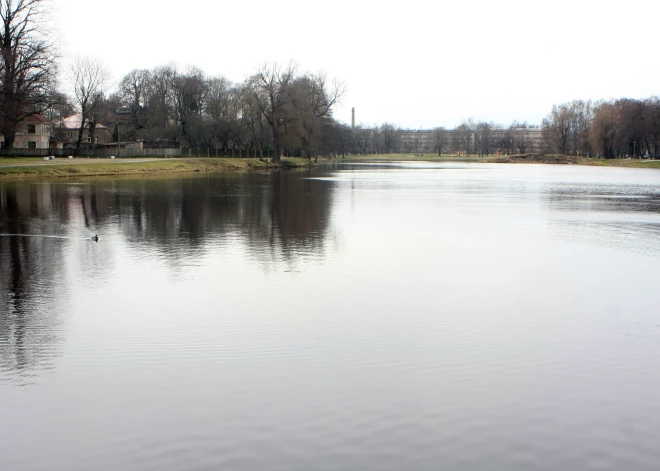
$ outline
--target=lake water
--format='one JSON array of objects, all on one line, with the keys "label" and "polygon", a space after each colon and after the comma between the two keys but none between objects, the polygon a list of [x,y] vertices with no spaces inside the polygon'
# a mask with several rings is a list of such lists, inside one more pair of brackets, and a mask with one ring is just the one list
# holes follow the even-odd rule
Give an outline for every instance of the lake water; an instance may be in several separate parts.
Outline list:
[{"label": "lake water", "polygon": [[658,470],[660,458],[660,171],[570,166],[396,163],[388,165],[328,165],[309,172],[251,173],[140,180],[136,179],[0,183],[0,470],[441,470]]}]

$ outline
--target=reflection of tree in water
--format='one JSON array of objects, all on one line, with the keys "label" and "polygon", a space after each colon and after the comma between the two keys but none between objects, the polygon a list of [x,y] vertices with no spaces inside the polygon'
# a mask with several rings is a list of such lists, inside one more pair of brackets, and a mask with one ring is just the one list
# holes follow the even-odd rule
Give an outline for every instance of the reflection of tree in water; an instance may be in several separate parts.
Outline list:
[{"label": "reflection of tree in water", "polygon": [[[281,258],[293,264],[300,255],[321,257],[327,236],[332,196],[332,183],[309,179],[299,172],[274,172],[270,173],[246,173],[154,180],[95,181],[87,184],[60,183],[54,184],[0,184],[0,233],[75,237],[69,240],[40,237],[0,237],[0,293],[3,297],[0,307],[0,362],[3,370],[21,371],[50,364],[59,342],[59,312],[66,311],[68,290],[75,295],[75,287],[67,277],[67,267],[75,266],[86,281],[102,280],[105,273],[112,270],[116,248],[107,242],[104,232],[116,229],[138,249],[157,250],[165,254],[169,266],[175,268],[186,260],[199,258],[219,240],[230,239],[240,243],[259,260],[278,262]],[[83,240],[98,231],[101,239],[97,246]]]},{"label": "reflection of tree in water", "polygon": [[[3,298],[0,305],[0,364],[3,370],[16,371],[20,373],[35,367],[50,367],[61,339],[56,335],[59,318],[43,299],[54,299],[60,273],[63,241],[36,237],[0,237],[0,292]],[[41,193],[35,187],[9,185],[0,187],[0,208],[2,215],[0,222],[0,234],[26,234],[32,231],[31,217],[38,218],[45,210]]]},{"label": "reflection of tree in water", "polygon": [[332,191],[331,183],[302,178],[301,173],[268,173],[242,173],[138,182],[126,181],[121,184],[127,191],[117,191],[120,196],[115,205],[121,209],[118,215],[122,231],[133,243],[146,248],[158,246],[172,264],[190,257],[197,258],[214,242],[230,237],[238,237],[248,243],[250,248],[262,252],[267,245],[273,255],[280,253],[289,260],[302,249],[313,252],[322,247],[327,233]]},{"label": "reflection of tree in water", "polygon": [[269,242],[272,250],[279,248],[286,259],[290,260],[302,251],[312,251],[320,255],[326,239],[330,216],[332,189],[331,183],[317,180],[277,173],[272,175],[270,182],[271,189],[270,214],[271,220]]}]

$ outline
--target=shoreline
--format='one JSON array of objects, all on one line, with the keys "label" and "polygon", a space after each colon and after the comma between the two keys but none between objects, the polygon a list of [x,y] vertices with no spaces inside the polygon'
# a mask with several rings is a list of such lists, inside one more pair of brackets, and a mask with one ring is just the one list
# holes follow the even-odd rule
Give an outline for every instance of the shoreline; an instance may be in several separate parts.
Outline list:
[{"label": "shoreline", "polygon": [[0,181],[82,177],[105,177],[144,176],[193,173],[216,173],[308,167],[310,163],[307,159],[299,158],[285,158],[278,164],[256,158],[166,158],[104,159],[94,159],[80,158],[71,160],[63,159],[52,161],[44,161],[40,158],[0,158]]},{"label": "shoreline", "polygon": [[[53,161],[44,161],[40,158],[0,158],[0,181],[82,177],[101,177],[150,176],[191,173],[216,173],[297,168],[305,168],[316,165],[316,161],[303,158],[285,158],[278,164],[256,158],[145,158],[123,159],[94,159],[80,158],[72,160],[64,159]],[[600,159],[561,155],[546,155],[528,154],[504,156],[469,156],[447,155],[440,156],[429,154],[420,155],[408,154],[386,154],[380,155],[351,156],[330,158],[319,158],[318,163],[349,163],[407,161],[437,162],[540,164],[602,166],[625,168],[643,168],[660,169],[660,160],[628,159]]]},{"label": "shoreline", "polygon": [[603,159],[564,155],[552,154],[547,155],[531,154],[503,155],[499,156],[485,156],[445,155],[441,156],[430,154],[417,155],[413,154],[379,154],[381,155],[349,156],[345,158],[324,159],[324,162],[348,162],[352,163],[367,162],[418,161],[440,163],[444,162],[514,164],[534,164],[603,166],[625,168],[643,168],[660,169],[660,160],[638,159]]}]

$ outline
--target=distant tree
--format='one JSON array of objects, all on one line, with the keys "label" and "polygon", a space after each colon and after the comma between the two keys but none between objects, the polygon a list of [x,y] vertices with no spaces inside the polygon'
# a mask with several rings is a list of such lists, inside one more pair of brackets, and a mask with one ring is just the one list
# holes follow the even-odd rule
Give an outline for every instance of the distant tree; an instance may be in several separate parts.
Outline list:
[{"label": "distant tree", "polygon": [[589,134],[593,119],[593,105],[591,101],[574,100],[571,104],[572,116],[573,121],[572,128],[573,135],[572,140],[572,153],[579,155],[588,156],[592,154],[592,149],[589,137]]},{"label": "distant tree", "polygon": [[393,152],[400,147],[400,140],[398,130],[393,124],[387,123],[383,123],[379,128],[380,142],[380,146],[381,151],[388,154]]},{"label": "distant tree", "polygon": [[60,91],[54,91],[52,97],[53,105],[44,111],[43,115],[52,122],[56,123],[57,127],[62,127],[61,124],[64,118],[70,116],[76,112],[75,107],[70,98],[64,93]]},{"label": "distant tree", "polygon": [[571,136],[571,115],[567,104],[558,105],[554,105],[549,118],[549,123],[552,139],[557,153],[566,154],[569,149],[569,140]]},{"label": "distant tree", "polygon": [[491,138],[492,130],[494,126],[492,123],[483,122],[479,122],[475,128],[475,142],[477,149],[476,149],[480,156],[490,154],[491,150]]},{"label": "distant tree", "polygon": [[233,83],[222,77],[210,79],[208,85],[206,113],[212,129],[214,142],[222,148],[224,154],[236,147],[236,143],[240,141],[241,127],[246,125],[249,119],[254,119],[255,115],[261,118],[259,123],[254,122],[253,126],[260,127],[258,132],[265,143],[260,145],[262,149],[268,143],[267,132],[260,132],[265,126],[259,110],[250,91],[245,86]]},{"label": "distant tree", "polygon": [[280,162],[285,142],[285,138],[289,128],[293,125],[295,117],[293,111],[294,89],[292,85],[295,79],[296,67],[291,63],[286,66],[282,66],[276,63],[263,64],[256,73],[246,81],[246,85],[252,94],[256,105],[268,124],[272,133],[274,149],[274,162]]},{"label": "distant tree", "polygon": [[353,153],[356,146],[354,129],[353,131],[350,126],[342,124],[336,123],[336,126],[338,130],[339,150],[343,159],[347,153]]},{"label": "distant tree", "polygon": [[202,118],[207,90],[207,85],[203,71],[195,67],[191,67],[186,73],[176,73],[172,78],[171,93],[174,113],[174,117],[184,138],[186,144],[192,146],[198,146],[203,139],[202,134]]},{"label": "distant tree", "polygon": [[606,102],[598,105],[594,113],[593,122],[590,131],[590,136],[591,144],[600,157],[607,158],[613,158],[616,156],[615,151],[615,143],[617,135],[617,111],[615,106],[611,103]]},{"label": "distant tree", "polygon": [[[632,156],[636,156],[640,154],[639,149],[646,135],[650,134],[646,122],[644,101],[624,98],[617,100],[614,104],[617,109],[619,132],[617,136],[617,146],[623,154],[627,154]],[[649,119],[649,125],[651,124]]]},{"label": "distant tree", "polygon": [[652,97],[646,100],[647,111],[647,115],[650,122],[649,129],[650,134],[649,137],[649,155],[656,158],[660,157],[660,99],[657,97]]},{"label": "distant tree", "polygon": [[447,131],[442,127],[436,127],[433,131],[433,143],[434,149],[438,152],[438,156],[441,156],[447,144],[448,136]]},{"label": "distant tree", "polygon": [[457,153],[463,153],[469,156],[472,151],[472,139],[474,131],[474,124],[472,120],[465,121],[454,130],[456,149]]},{"label": "distant tree", "polygon": [[78,57],[71,64],[69,70],[69,77],[73,85],[75,101],[81,117],[74,154],[79,155],[80,148],[85,128],[88,126],[90,139],[93,147],[95,140],[95,129],[98,117],[104,98],[104,94],[109,84],[110,77],[110,73],[99,59],[87,57]]},{"label": "distant tree", "polygon": [[592,103],[588,101],[574,100],[575,101],[553,106],[551,113],[543,121],[542,129],[544,137],[544,142],[549,151],[573,155],[591,155],[591,143],[589,135],[589,131],[593,117],[592,108]]},{"label": "distant tree", "polygon": [[60,99],[54,92],[57,70],[54,46],[43,24],[45,19],[44,0],[0,0],[0,53],[2,57],[0,64],[0,132],[4,134],[6,154],[12,155],[18,124],[27,117],[44,112]]},{"label": "distant tree", "polygon": [[137,139],[141,130],[145,128],[147,124],[147,103],[149,91],[151,84],[151,72],[147,70],[134,69],[127,74],[121,81],[119,86],[121,102],[124,103],[130,114],[130,122],[123,123],[127,128],[126,133],[128,138]]},{"label": "distant tree", "polygon": [[147,105],[147,124],[143,135],[149,139],[158,140],[175,140],[177,135],[177,126],[174,119],[173,90],[173,82],[177,74],[176,67],[171,64],[157,67],[151,71],[151,78],[146,101]]},{"label": "distant tree", "polygon": [[259,106],[253,94],[248,88],[243,88],[240,103],[240,108],[239,117],[240,115],[239,125],[248,131],[251,138],[250,141],[259,153],[261,159],[264,157],[263,150],[268,141],[267,136],[269,132],[268,126]]},{"label": "distant tree", "polygon": [[510,137],[512,146],[517,153],[523,154],[527,153],[531,144],[529,137],[528,130],[527,131],[528,126],[527,122],[519,123],[521,122],[514,121],[510,126],[508,130]]},{"label": "distant tree", "polygon": [[361,125],[357,125],[353,130],[353,136],[356,153],[363,155],[373,152],[373,130],[363,128]]},{"label": "distant tree", "polygon": [[301,141],[301,152],[305,157],[310,158],[314,135],[319,129],[319,124],[324,118],[332,116],[332,108],[344,93],[344,85],[336,81],[332,85],[328,86],[326,74],[321,73],[307,74],[300,77],[292,84],[293,89],[292,100],[299,125],[298,129]]}]

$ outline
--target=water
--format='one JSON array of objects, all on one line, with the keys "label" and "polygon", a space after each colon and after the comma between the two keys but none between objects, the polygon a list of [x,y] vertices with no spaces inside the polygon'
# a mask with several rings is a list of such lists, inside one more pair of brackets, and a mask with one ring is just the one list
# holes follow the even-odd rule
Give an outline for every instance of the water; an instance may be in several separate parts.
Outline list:
[{"label": "water", "polygon": [[539,165],[411,164],[327,166],[312,172],[258,173],[162,179],[0,184],[0,470],[326,470],[351,469],[374,470],[656,470],[660,461],[660,290],[660,171]]}]

